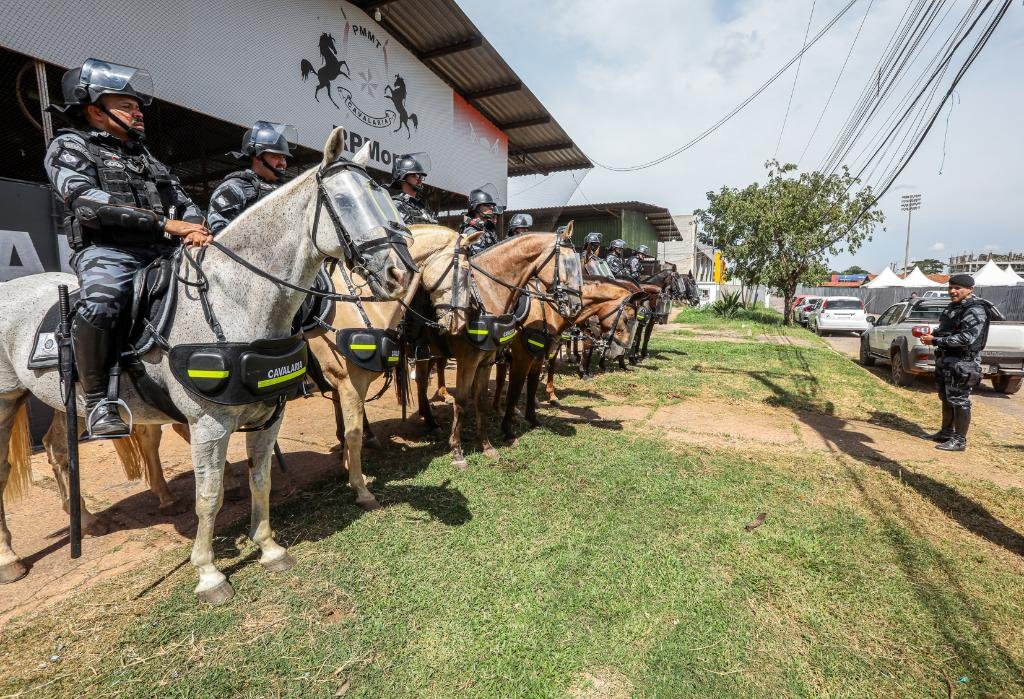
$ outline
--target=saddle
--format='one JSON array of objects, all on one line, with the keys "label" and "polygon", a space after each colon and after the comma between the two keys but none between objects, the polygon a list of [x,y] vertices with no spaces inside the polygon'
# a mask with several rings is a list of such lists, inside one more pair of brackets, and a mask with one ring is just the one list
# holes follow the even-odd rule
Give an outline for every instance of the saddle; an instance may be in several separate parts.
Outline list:
[{"label": "saddle", "polygon": [[[169,347],[164,335],[173,316],[177,300],[177,284],[173,283],[175,279],[175,271],[182,255],[180,247],[171,257],[157,259],[136,273],[133,282],[133,300],[119,324],[123,329],[120,353],[140,357],[156,346],[166,351]],[[34,370],[55,368],[58,362],[57,347],[55,335],[60,319],[56,299],[36,329],[34,348],[26,366]],[[76,308],[80,297],[79,290],[70,293],[71,307]]]}]

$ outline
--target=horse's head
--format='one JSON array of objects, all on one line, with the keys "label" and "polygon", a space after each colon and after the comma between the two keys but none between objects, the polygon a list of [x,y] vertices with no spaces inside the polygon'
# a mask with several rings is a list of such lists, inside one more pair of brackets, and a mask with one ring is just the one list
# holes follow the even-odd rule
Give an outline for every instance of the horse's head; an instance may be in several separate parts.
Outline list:
[{"label": "horse's head", "polygon": [[583,279],[580,257],[571,244],[573,225],[571,221],[561,233],[554,233],[550,247],[551,252],[542,262],[535,275],[547,288],[549,293],[553,296],[559,314],[568,319],[574,318],[581,312],[583,304],[582,295]]},{"label": "horse's head", "polygon": [[638,295],[623,291],[612,310],[599,316],[602,336],[608,344],[605,357],[609,359],[616,359],[625,353],[632,344],[636,326],[636,319],[638,300]]},{"label": "horse's head", "polygon": [[336,44],[333,36],[329,33],[323,33],[320,38],[319,45],[321,55],[326,58],[329,54],[336,55],[337,53]]},{"label": "horse's head", "polygon": [[417,225],[412,227],[414,240],[411,250],[419,266],[422,286],[427,290],[438,313],[440,328],[450,335],[457,335],[465,329],[472,298],[468,285],[470,276],[468,247],[483,234],[479,231],[464,236],[451,229],[437,225]]},{"label": "horse's head", "polygon": [[340,259],[367,281],[375,297],[382,300],[392,300],[402,297],[417,270],[407,247],[411,237],[386,190],[368,175],[364,167],[369,154],[365,148],[351,160],[343,156],[344,133],[342,128],[336,128],[329,136],[324,149],[324,159],[316,174],[318,191],[316,225],[312,233],[317,248],[326,256]]},{"label": "horse's head", "polygon": [[396,90],[405,90],[405,83],[404,79],[399,75],[401,74],[396,74],[394,83],[393,88]]}]

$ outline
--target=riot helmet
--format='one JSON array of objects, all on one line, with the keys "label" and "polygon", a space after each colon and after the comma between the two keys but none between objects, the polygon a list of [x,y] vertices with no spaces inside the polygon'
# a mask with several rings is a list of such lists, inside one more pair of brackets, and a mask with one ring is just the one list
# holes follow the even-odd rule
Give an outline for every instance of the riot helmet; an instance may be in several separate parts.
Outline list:
[{"label": "riot helmet", "polygon": [[602,244],[602,235],[598,232],[589,232],[586,236],[584,242],[584,247],[592,247],[599,248]]},{"label": "riot helmet", "polygon": [[649,248],[646,244],[642,244],[637,247],[635,251],[637,255],[648,256],[649,254]]},{"label": "riot helmet", "polygon": [[149,71],[90,58],[85,61],[81,67],[72,69],[65,73],[62,80],[62,91],[65,103],[63,106],[52,106],[55,111],[65,112],[71,108],[95,103],[103,94],[126,95],[137,99],[142,106],[150,105],[153,98],[153,81]]},{"label": "riot helmet", "polygon": [[488,220],[492,219],[494,215],[501,213],[502,208],[497,202],[497,189],[493,184],[487,183],[479,188],[472,190],[468,197],[467,211],[471,217],[476,214],[478,208],[485,205],[490,205],[494,208],[491,213],[486,215],[481,216]]},{"label": "riot helmet", "polygon": [[626,244],[624,239],[616,239],[611,241],[609,245],[609,249],[614,252],[621,254],[624,249]]},{"label": "riot helmet", "polygon": [[235,151],[227,154],[240,159],[258,158],[262,165],[275,174],[278,180],[283,180],[286,174],[284,169],[273,167],[266,159],[264,155],[268,153],[291,157],[290,144],[297,142],[297,130],[293,125],[262,121],[257,121],[244,133],[239,151]]},{"label": "riot helmet", "polygon": [[533,226],[533,220],[531,214],[517,213],[510,220],[507,229],[508,236],[516,235],[517,229],[522,229],[525,231]]},{"label": "riot helmet", "polygon": [[[419,174],[423,179],[430,173],[431,167],[431,161],[428,154],[423,152],[418,153],[406,154],[395,158],[393,162],[391,187],[395,187],[405,180],[406,176],[413,174]],[[422,191],[423,186],[422,179],[418,184],[409,184],[418,192]]]}]

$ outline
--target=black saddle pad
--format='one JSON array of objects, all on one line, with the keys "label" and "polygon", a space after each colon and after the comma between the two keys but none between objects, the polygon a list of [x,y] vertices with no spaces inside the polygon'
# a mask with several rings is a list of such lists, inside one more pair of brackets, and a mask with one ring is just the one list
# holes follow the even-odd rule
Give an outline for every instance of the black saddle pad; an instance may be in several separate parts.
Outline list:
[{"label": "black saddle pad", "polygon": [[[333,300],[309,294],[305,299],[293,322],[293,332],[309,332],[318,328],[328,328],[326,321],[333,308]],[[325,265],[320,268],[313,282],[312,289],[320,292],[335,293],[335,288],[330,274]]]}]

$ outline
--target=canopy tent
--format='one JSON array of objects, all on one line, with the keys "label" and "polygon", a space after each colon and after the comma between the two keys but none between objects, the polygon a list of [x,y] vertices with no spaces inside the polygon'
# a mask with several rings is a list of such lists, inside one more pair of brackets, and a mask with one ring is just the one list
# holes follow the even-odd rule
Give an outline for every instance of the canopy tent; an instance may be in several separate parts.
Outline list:
[{"label": "canopy tent", "polygon": [[1016,284],[1016,281],[1011,279],[1009,275],[993,261],[989,260],[978,272],[973,275],[976,285],[989,287],[996,286],[1011,286]]},{"label": "canopy tent", "polygon": [[1024,278],[1017,274],[1017,272],[1013,269],[1012,265],[1008,264],[1004,271],[1010,281],[1014,284],[1024,284]]},{"label": "canopy tent", "polygon": [[905,287],[941,287],[945,285],[934,281],[930,279],[922,272],[918,266],[915,266],[911,273],[903,280]]},{"label": "canopy tent", "polygon": [[904,280],[895,274],[888,265],[884,270],[877,275],[874,279],[862,285],[862,288],[875,288],[898,287],[905,287]]}]

